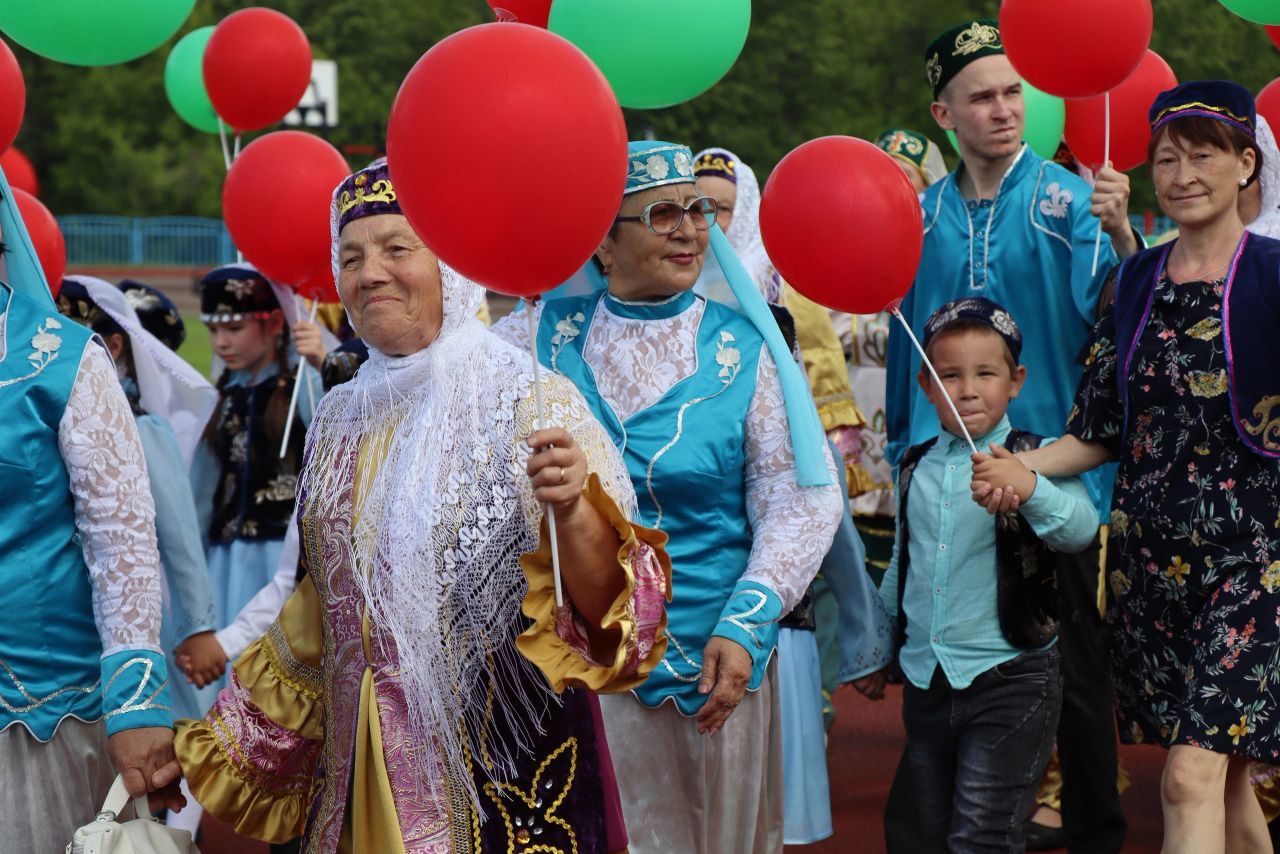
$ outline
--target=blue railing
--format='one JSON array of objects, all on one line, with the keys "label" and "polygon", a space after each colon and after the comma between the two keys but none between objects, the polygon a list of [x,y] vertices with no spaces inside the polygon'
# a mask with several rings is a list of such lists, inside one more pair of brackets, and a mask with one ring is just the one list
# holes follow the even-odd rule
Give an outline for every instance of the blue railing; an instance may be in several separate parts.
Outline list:
[{"label": "blue railing", "polygon": [[68,263],[72,265],[95,265],[190,267],[210,267],[235,261],[235,249],[223,221],[210,218],[188,217],[131,218],[101,215],[74,215],[57,218],[67,245]]}]

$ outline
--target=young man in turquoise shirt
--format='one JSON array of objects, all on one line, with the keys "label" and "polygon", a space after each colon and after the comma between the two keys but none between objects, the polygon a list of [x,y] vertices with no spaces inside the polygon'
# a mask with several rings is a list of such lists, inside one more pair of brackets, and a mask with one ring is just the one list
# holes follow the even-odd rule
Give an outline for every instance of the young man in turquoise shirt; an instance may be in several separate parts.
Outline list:
[{"label": "young man in turquoise shirt", "polygon": [[[1027,371],[1019,362],[1022,336],[1007,310],[979,296],[948,303],[933,314],[925,325],[925,344],[941,385],[922,368],[918,380],[944,427],[940,435],[905,452],[899,478],[899,529],[893,557],[879,592],[898,625],[898,662],[904,676],[903,714],[923,829],[930,842],[948,850],[1022,850],[1024,827],[1054,739],[1062,698],[1060,662],[1056,644],[1057,595],[1048,551],[1077,552],[1089,547],[1096,533],[1096,513],[1085,486],[1076,478],[1049,480],[1026,470],[1013,490],[992,496],[985,508],[971,500],[971,452],[965,432],[981,447],[1032,448],[1044,440],[1012,428],[1005,411],[1022,390]],[[947,403],[953,401],[963,429]]]}]

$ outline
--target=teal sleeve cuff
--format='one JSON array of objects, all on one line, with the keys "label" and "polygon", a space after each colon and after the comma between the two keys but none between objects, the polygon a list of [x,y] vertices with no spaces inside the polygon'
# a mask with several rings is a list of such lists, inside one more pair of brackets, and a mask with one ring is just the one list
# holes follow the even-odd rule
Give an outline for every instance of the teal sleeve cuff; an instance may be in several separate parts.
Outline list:
[{"label": "teal sleeve cuff", "polygon": [[155,726],[172,727],[172,708],[165,660],[161,654],[147,650],[123,650],[101,659],[104,717],[108,737],[124,730]]},{"label": "teal sleeve cuff", "polygon": [[748,651],[752,658],[754,669],[767,662],[777,643],[779,619],[783,616],[782,611],[783,604],[779,596],[769,588],[754,581],[739,580],[711,635],[734,641]]}]

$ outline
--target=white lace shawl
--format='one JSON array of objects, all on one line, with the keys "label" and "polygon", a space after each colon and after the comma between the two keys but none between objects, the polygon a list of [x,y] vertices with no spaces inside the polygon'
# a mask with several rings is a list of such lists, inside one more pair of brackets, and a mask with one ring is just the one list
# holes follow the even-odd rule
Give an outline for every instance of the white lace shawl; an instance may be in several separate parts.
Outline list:
[{"label": "white lace shawl", "polygon": [[[468,792],[480,809],[466,754],[489,757],[489,778],[505,782],[532,734],[515,729],[510,742],[484,729],[493,717],[535,728],[555,697],[544,677],[515,649],[526,582],[518,557],[537,548],[542,513],[525,470],[530,450],[524,441],[535,427],[530,356],[493,336],[476,318],[485,291],[442,263],[443,323],[437,338],[424,350],[406,357],[388,357],[370,346],[370,357],[353,379],[326,394],[307,433],[307,463],[298,492],[307,516],[352,519],[352,570],[372,622],[395,647],[380,652],[398,665],[414,742],[436,752],[452,790]],[[543,380],[550,423],[568,429],[587,455],[589,465],[626,515],[635,515],[635,497],[623,462],[577,390],[565,379],[553,376]],[[438,801],[446,794],[424,765],[423,784]],[[475,698],[486,682],[496,686],[493,710]],[[335,206],[334,237],[336,274],[337,219]]]},{"label": "white lace shawl", "polygon": [[1266,119],[1260,113],[1257,117],[1257,131],[1256,138],[1263,155],[1263,168],[1259,179],[1261,184],[1261,206],[1258,216],[1246,227],[1251,233],[1280,240],[1280,150],[1273,132]]}]

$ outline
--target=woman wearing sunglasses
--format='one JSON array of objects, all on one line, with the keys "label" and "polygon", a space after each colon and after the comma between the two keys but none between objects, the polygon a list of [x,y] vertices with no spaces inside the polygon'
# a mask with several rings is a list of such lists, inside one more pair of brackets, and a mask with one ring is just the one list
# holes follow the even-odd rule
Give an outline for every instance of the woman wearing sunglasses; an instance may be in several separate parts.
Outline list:
[{"label": "woman wearing sunglasses", "polygon": [[[575,382],[621,451],[635,485],[643,522],[666,531],[673,570],[667,653],[634,696],[616,695],[601,699],[633,851],[781,851],[783,814],[781,750],[776,667],[771,665],[781,617],[798,602],[831,544],[844,507],[806,381],[787,349],[762,297],[715,224],[717,203],[696,190],[692,152],[685,146],[653,141],[630,144],[628,179],[617,220],[594,257],[609,286],[603,292],[536,305],[540,361]],[[709,245],[729,275],[739,312],[693,293]],[[520,312],[494,329],[514,343],[527,347],[527,318]]]}]

